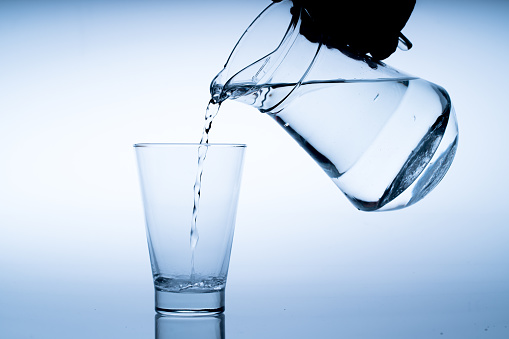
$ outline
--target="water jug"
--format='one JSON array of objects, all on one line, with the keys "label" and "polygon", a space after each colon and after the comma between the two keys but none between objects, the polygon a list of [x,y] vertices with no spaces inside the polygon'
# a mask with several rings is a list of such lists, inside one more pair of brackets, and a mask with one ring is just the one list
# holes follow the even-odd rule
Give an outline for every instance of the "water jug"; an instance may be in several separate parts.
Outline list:
[{"label": "water jug", "polygon": [[308,13],[287,0],[269,5],[246,30],[234,48],[224,68],[213,80],[210,88],[213,101],[220,103],[227,99],[246,103],[271,117],[294,138],[297,142],[321,167],[338,187],[358,209],[365,211],[380,211],[398,209],[414,204],[428,194],[442,179],[449,168],[456,152],[458,137],[457,121],[448,93],[441,87],[420,78],[406,74],[371,57],[329,47],[319,41],[311,41],[302,34],[301,24]]}]

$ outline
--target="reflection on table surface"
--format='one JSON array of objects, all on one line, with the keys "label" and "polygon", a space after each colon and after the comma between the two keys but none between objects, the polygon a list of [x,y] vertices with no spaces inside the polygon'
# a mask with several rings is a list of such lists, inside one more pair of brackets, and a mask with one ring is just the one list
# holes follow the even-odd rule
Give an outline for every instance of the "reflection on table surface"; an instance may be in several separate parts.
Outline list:
[{"label": "reflection on table surface", "polygon": [[190,316],[192,315],[163,315],[157,314],[155,317],[155,339],[225,339],[225,314]]},{"label": "reflection on table surface", "polygon": [[479,338],[509,338],[509,292],[504,282],[485,285],[466,281],[459,283],[386,284],[379,281],[354,285],[337,283],[332,286],[302,290],[298,281],[294,281],[293,285],[261,284],[256,287],[238,283],[233,278],[227,291],[226,312],[220,315],[195,317],[183,316],[158,316],[154,310],[152,286],[125,286],[112,289],[108,286],[66,286],[22,285],[5,289],[0,294],[0,337],[12,339],[36,338],[41,339],[71,338],[75,339],[104,338],[138,339],[143,338],[170,339],[182,338],[259,339],[304,338],[405,339],[456,338],[460,339]]}]

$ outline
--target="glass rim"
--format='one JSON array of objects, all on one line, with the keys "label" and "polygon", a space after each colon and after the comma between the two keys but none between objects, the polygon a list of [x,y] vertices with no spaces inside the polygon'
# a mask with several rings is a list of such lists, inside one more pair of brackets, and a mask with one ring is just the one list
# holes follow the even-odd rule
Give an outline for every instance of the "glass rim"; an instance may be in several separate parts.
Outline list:
[{"label": "glass rim", "polygon": [[248,145],[244,144],[238,143],[137,143],[132,146],[136,148],[151,147],[175,147],[190,146],[194,147],[198,146],[217,147],[237,147],[244,148]]}]

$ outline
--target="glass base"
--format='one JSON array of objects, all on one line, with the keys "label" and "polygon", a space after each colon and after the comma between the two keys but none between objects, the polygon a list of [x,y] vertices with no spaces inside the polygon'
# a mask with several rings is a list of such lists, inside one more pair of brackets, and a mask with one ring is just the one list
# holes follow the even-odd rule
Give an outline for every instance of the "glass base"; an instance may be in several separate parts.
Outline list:
[{"label": "glass base", "polygon": [[155,290],[155,311],[160,314],[185,315],[195,315],[204,314],[202,315],[217,314],[225,311],[225,291],[223,290],[207,292],[171,292]]}]

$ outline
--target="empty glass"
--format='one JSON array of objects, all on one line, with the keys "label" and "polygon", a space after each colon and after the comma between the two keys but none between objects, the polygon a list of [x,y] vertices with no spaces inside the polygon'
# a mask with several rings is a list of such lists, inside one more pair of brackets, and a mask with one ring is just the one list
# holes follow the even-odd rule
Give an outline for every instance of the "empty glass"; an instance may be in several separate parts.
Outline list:
[{"label": "empty glass", "polygon": [[147,236],[155,290],[155,308],[158,313],[218,313],[224,310],[224,295],[232,243],[245,145],[233,144],[135,144],[145,212]]}]

